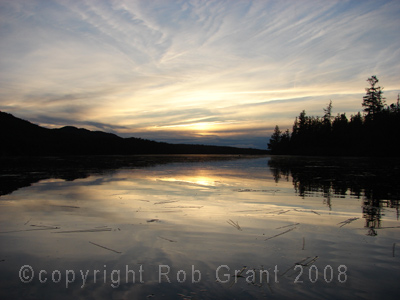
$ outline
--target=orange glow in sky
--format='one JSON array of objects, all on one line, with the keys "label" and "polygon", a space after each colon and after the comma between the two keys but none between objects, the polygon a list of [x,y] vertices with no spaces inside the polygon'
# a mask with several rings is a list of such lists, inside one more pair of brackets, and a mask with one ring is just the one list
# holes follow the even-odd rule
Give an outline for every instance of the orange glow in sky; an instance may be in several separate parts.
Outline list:
[{"label": "orange glow in sky", "polygon": [[0,1],[0,109],[43,126],[54,128],[68,125],[115,133],[125,137],[132,136],[168,142],[212,144],[266,148],[267,140],[277,124],[282,129],[291,128],[295,117],[304,109],[310,115],[323,115],[323,110],[332,99],[334,115],[345,112],[349,115],[362,110],[361,105],[368,77],[377,75],[389,104],[395,102],[400,91],[400,41],[398,37],[400,1],[381,1],[235,1],[104,1],[98,0],[87,2],[70,0],[34,1],[10,1]]}]

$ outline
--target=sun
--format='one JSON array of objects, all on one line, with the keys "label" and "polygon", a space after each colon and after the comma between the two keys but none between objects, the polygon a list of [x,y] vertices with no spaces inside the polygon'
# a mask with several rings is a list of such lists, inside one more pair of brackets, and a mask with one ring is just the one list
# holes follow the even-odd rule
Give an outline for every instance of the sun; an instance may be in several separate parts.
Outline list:
[{"label": "sun", "polygon": [[173,125],[156,126],[152,128],[161,129],[167,129],[177,131],[194,131],[198,133],[199,134],[204,134],[211,131],[214,131],[216,128],[220,123],[212,122],[195,122],[191,123],[181,124]]},{"label": "sun", "polygon": [[212,129],[213,125],[213,123],[205,122],[201,122],[199,123],[190,124],[192,125],[190,127],[195,130],[200,131],[206,131]]}]

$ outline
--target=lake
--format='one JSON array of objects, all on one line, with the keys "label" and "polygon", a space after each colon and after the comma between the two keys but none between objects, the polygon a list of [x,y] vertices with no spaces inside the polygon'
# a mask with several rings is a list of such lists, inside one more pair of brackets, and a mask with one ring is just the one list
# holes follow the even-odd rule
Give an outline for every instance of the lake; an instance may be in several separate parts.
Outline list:
[{"label": "lake", "polygon": [[235,156],[194,155],[190,156],[162,156],[39,158],[2,158],[0,196],[0,299],[242,299],[398,299],[400,276],[400,239],[399,198],[400,160],[393,159],[262,156],[254,157]]}]

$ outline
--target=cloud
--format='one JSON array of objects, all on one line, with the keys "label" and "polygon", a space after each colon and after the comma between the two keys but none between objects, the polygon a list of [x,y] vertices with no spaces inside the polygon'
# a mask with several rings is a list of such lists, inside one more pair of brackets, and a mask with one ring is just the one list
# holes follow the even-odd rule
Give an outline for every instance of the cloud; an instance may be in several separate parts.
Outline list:
[{"label": "cloud", "polygon": [[267,136],[277,122],[283,127],[291,125],[295,116],[304,109],[311,114],[317,114],[332,100],[335,109],[350,112],[361,111],[361,101],[368,76],[377,75],[387,97],[395,97],[399,91],[400,41],[397,37],[400,8],[399,1],[316,1],[180,1],[67,1],[16,1],[0,1],[0,69],[0,108],[51,127],[69,120],[72,125],[92,124],[92,128],[108,128],[122,135],[135,134],[155,136],[162,131],[165,136],[178,134],[190,141],[191,137],[202,138],[193,127],[208,124],[218,138],[232,139],[229,131],[247,130],[248,136],[258,137],[260,125]]}]

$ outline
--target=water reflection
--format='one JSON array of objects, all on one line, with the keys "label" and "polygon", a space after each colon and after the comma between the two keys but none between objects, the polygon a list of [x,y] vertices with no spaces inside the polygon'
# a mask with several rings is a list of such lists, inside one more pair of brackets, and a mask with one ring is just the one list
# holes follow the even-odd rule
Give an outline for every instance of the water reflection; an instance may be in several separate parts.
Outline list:
[{"label": "water reflection", "polygon": [[[2,182],[0,201],[0,298],[51,299],[184,299],[265,299],[308,299],[313,298],[336,299],[348,299],[349,292],[366,299],[384,295],[386,299],[396,299],[400,262],[396,249],[398,233],[398,189],[394,184],[397,173],[394,163],[389,168],[371,164],[360,160],[284,157],[225,157],[212,156],[138,157],[70,158],[45,158],[16,168],[17,162],[3,164],[2,178],[11,185]],[[27,284],[21,282],[18,272],[23,264],[30,264],[37,273],[43,268],[51,275],[53,270],[64,270],[62,284],[42,283],[38,278]],[[143,283],[124,280],[127,266],[139,276],[139,269],[143,267]],[[162,264],[170,266],[170,284],[165,277],[159,282],[159,268]],[[65,270],[74,270],[78,279],[66,287]],[[227,283],[216,282],[216,270],[221,266],[229,266],[220,270],[221,279],[231,276]],[[199,283],[192,282],[192,266],[203,275]],[[112,270],[120,270],[121,280],[114,283],[111,276]],[[303,266],[302,285],[295,282],[299,273],[295,266]],[[80,270],[90,270],[85,284],[79,279]],[[323,278],[331,266],[333,278],[329,285]],[[187,280],[179,283],[176,274],[185,269]],[[269,270],[269,281],[258,275],[264,270]],[[339,274],[349,277],[346,283],[338,281]],[[315,283],[309,279],[310,272],[319,276]],[[340,266],[346,266],[348,273],[342,273]],[[275,281],[275,266],[280,270]],[[367,236],[364,222],[369,222]],[[246,278],[255,271],[255,278]],[[394,173],[388,174],[387,169],[394,169]],[[387,189],[379,192],[378,187]]]},{"label": "water reflection", "polygon": [[400,177],[399,161],[394,159],[362,158],[363,159],[345,158],[314,158],[274,156],[267,162],[273,173],[274,179],[277,183],[281,180],[292,181],[295,190],[299,196],[304,197],[322,196],[327,206],[332,209],[332,199],[337,198],[343,198],[348,194],[352,197],[363,200],[362,210],[365,221],[365,227],[368,228],[368,235],[374,236],[377,235],[376,229],[381,228],[381,224],[382,208],[395,208],[397,217],[399,220],[399,210],[400,188],[398,181]]},{"label": "water reflection", "polygon": [[150,155],[146,156],[136,155],[131,156],[88,156],[54,157],[0,157],[0,174],[1,178],[0,185],[0,196],[8,194],[20,188],[29,186],[37,182],[50,178],[56,178],[71,181],[78,179],[86,178],[91,175],[112,173],[119,169],[141,169],[158,165],[168,164],[172,162],[177,163],[198,163],[216,161],[227,161],[240,158],[238,155],[170,155],[166,156],[160,155]]}]

